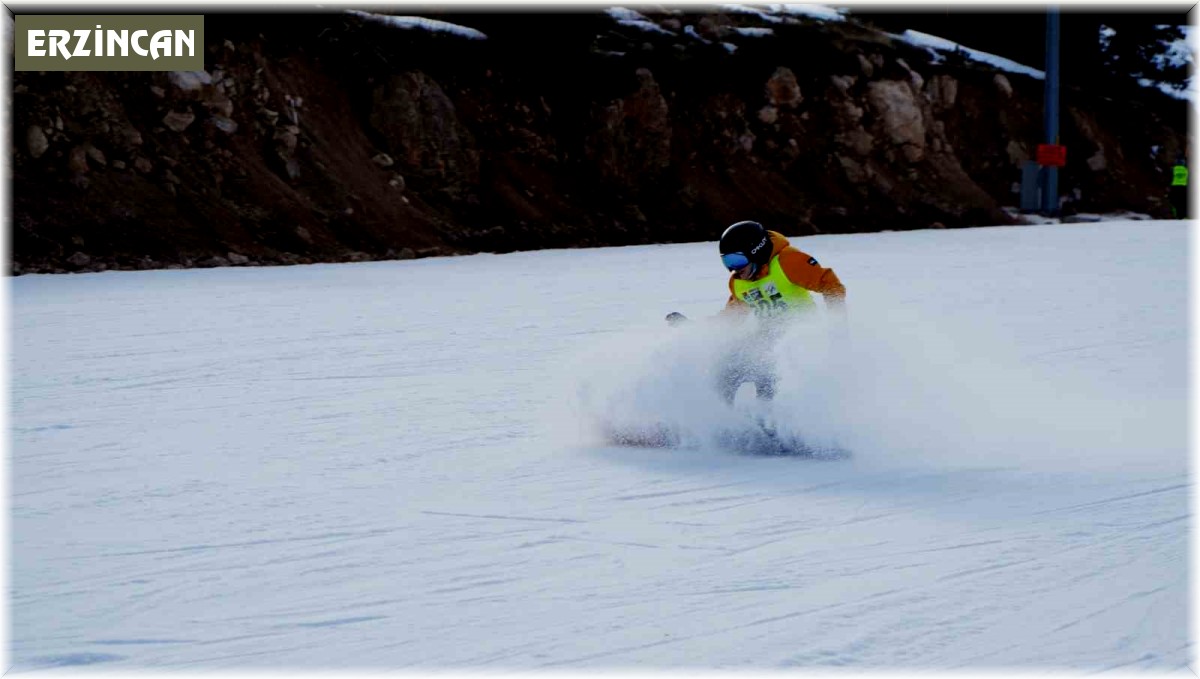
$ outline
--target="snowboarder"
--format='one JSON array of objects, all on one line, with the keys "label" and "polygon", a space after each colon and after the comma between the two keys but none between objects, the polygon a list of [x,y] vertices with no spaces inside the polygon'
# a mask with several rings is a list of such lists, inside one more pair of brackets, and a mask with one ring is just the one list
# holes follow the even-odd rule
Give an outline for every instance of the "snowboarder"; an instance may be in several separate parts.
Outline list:
[{"label": "snowboarder", "polygon": [[759,319],[757,332],[750,342],[744,342],[727,356],[718,376],[718,390],[724,400],[731,404],[739,387],[745,382],[754,382],[758,399],[769,401],[775,394],[775,374],[770,360],[771,348],[784,321],[798,317],[816,308],[810,292],[821,293],[827,309],[837,314],[845,314],[845,287],[832,269],[821,266],[815,258],[790,245],[787,238],[755,221],[740,221],[728,227],[721,236],[719,246],[722,262],[731,275],[729,281],[730,297],[718,316],[729,319],[754,315]]}]

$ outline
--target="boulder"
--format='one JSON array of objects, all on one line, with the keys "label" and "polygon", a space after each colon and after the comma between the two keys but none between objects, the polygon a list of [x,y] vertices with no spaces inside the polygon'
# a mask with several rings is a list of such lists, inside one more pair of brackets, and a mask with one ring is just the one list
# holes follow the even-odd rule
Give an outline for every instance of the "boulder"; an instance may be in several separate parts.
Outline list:
[{"label": "boulder", "polygon": [[478,178],[479,160],[473,135],[460,120],[455,106],[437,82],[423,72],[409,71],[390,76],[374,89],[369,117],[370,125],[387,141],[387,147],[399,155],[399,161],[409,168],[452,183],[473,182]]},{"label": "boulder", "polygon": [[893,144],[900,147],[903,154],[909,162],[917,162],[923,158],[925,143],[925,128],[922,113],[914,98],[912,91],[907,82],[893,80],[881,80],[868,83],[867,101],[879,119],[879,124],[886,138]]},{"label": "boulder", "polygon": [[230,118],[220,115],[213,115],[208,120],[209,125],[227,135],[231,135],[237,132],[238,128],[238,124]]},{"label": "boulder", "polygon": [[67,166],[70,173],[75,174],[83,174],[88,172],[87,153],[83,146],[77,146],[72,148],[68,156]]},{"label": "boulder", "polygon": [[1007,98],[1011,98],[1014,92],[1013,88],[1008,78],[1003,73],[997,73],[993,78],[993,83],[997,90]]},{"label": "boulder", "polygon": [[27,148],[30,155],[34,158],[39,158],[49,149],[49,141],[41,126],[33,125],[28,128],[26,136]]},{"label": "boulder", "polygon": [[189,110],[182,112],[171,110],[162,118],[162,123],[168,128],[176,132],[182,132],[188,128],[195,120],[195,114]]},{"label": "boulder", "polygon": [[202,70],[198,71],[178,71],[168,72],[167,76],[169,83],[177,89],[187,92],[200,92],[205,86],[213,84],[212,77],[205,71]]},{"label": "boulder", "polygon": [[107,160],[105,155],[101,150],[90,143],[84,145],[84,150],[88,160],[102,167],[107,166]]},{"label": "boulder", "polygon": [[956,78],[948,75],[942,74],[934,77],[928,81],[927,94],[928,98],[935,107],[945,110],[953,109],[957,102],[959,85]]},{"label": "boulder", "polygon": [[773,106],[795,108],[803,102],[803,97],[795,75],[791,69],[781,66],[776,69],[766,84],[766,96],[769,103]]},{"label": "boulder", "polygon": [[611,184],[631,189],[651,183],[670,165],[672,128],[670,110],[657,82],[649,68],[639,68],[635,72],[639,88],[627,96],[610,102],[595,113],[591,124],[593,128],[586,141],[586,153],[600,175]]},{"label": "boulder", "polygon": [[207,268],[226,267],[231,265],[230,261],[224,257],[220,256],[213,256],[196,262],[195,261],[195,266],[202,268]]}]

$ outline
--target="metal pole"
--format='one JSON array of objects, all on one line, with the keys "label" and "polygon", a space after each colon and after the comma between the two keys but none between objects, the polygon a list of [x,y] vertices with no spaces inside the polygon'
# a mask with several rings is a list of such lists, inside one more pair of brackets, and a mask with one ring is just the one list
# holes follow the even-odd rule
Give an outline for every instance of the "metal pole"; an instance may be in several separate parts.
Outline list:
[{"label": "metal pole", "polygon": [[[1056,5],[1047,8],[1046,23],[1046,67],[1044,97],[1044,120],[1045,144],[1058,144],[1059,136],[1059,60],[1060,14]],[[1059,213],[1057,167],[1049,166],[1043,168],[1042,213],[1048,216]]]}]

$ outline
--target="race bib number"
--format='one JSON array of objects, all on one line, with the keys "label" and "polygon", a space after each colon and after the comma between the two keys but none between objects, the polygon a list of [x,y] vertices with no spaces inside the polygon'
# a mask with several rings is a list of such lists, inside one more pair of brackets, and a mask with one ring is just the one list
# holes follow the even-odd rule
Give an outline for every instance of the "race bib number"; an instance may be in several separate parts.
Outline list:
[{"label": "race bib number", "polygon": [[755,315],[761,318],[771,318],[787,312],[789,305],[783,300],[783,296],[778,290],[774,283],[766,283],[761,290],[757,288],[746,291],[743,296],[743,300],[754,308]]}]

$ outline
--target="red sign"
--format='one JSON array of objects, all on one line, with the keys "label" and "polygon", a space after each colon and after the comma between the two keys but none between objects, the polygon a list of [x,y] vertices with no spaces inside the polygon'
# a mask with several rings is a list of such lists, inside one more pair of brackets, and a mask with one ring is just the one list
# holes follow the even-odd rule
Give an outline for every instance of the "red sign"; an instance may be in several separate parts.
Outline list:
[{"label": "red sign", "polygon": [[1063,167],[1066,165],[1066,147],[1058,144],[1038,144],[1036,158],[1038,164],[1042,166]]}]

